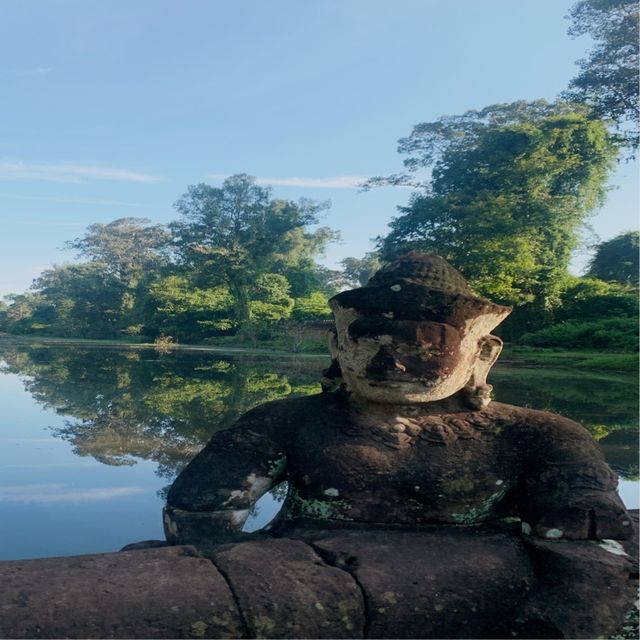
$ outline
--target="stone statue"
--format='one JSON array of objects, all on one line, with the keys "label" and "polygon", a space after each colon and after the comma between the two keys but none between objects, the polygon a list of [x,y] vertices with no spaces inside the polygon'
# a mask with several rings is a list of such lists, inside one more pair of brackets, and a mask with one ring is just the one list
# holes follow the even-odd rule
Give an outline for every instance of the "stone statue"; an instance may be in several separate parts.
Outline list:
[{"label": "stone statue", "polygon": [[[264,563],[277,562],[281,575],[287,575],[287,546],[309,545],[322,561],[351,574],[364,594],[365,637],[592,637],[615,630],[633,599],[629,561],[620,541],[632,538],[635,526],[616,493],[617,478],[605,463],[596,443],[582,426],[558,415],[492,402],[487,375],[502,349],[502,340],[490,333],[512,310],[476,296],[459,273],[438,256],[410,253],[377,272],[365,287],[339,293],[330,300],[336,327],[329,341],[334,364],[325,372],[322,394],[267,403],[245,414],[233,428],[217,433],[170,488],[164,516],[167,539],[174,544],[192,544],[215,558],[222,548],[228,575],[234,575],[234,561],[251,573],[247,550],[260,554]],[[288,492],[281,511],[268,530],[251,535],[240,532],[252,506],[268,489],[287,480]],[[287,629],[273,622],[271,637],[287,636]],[[352,634],[345,622],[344,637],[363,637]],[[289,622],[299,614],[288,610]]]}]

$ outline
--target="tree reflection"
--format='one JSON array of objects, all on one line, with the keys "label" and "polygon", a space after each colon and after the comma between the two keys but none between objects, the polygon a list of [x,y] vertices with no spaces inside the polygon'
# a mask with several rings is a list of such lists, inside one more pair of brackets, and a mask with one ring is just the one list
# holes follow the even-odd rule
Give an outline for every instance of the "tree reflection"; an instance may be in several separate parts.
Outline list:
[{"label": "tree reflection", "polygon": [[129,350],[27,345],[0,349],[0,357],[6,362],[5,371],[25,376],[24,385],[38,403],[67,417],[63,427],[51,428],[54,435],[71,443],[75,454],[89,456],[107,465],[134,465],[137,459],[153,460],[158,465],[157,474],[170,482],[189,460],[204,446],[214,432],[231,425],[244,413],[258,404],[296,394],[319,392],[320,371],[326,364],[321,358],[290,360],[224,355],[208,352],[172,352],[164,355],[153,350]]},{"label": "tree reflection", "polygon": [[527,367],[496,367],[491,373],[489,381],[494,385],[496,399],[502,402],[558,413],[583,424],[599,442],[610,466],[624,479],[638,480],[638,397],[637,392],[638,382],[636,376],[628,374],[600,373],[559,369]]}]

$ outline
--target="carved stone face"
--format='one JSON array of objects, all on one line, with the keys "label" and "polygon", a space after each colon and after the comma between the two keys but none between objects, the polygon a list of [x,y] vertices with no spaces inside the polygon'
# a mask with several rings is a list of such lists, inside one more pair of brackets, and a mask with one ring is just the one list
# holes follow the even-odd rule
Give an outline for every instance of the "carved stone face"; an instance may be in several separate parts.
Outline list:
[{"label": "carved stone face", "polygon": [[[428,320],[393,319],[393,314],[363,315],[354,310],[334,305],[337,335],[332,346],[332,354],[338,359],[347,388],[361,397],[375,402],[399,404],[432,402],[449,397],[467,385],[472,378],[480,360],[487,364],[486,372],[497,356],[493,345],[486,349],[487,341],[478,331],[464,331],[449,324]],[[484,383],[484,379],[476,382]]]}]

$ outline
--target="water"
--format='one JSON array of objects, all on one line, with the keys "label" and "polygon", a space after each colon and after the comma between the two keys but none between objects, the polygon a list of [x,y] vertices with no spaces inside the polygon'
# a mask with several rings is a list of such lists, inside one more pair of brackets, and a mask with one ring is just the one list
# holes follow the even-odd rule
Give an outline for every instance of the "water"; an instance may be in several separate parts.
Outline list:
[{"label": "water", "polygon": [[[165,492],[175,476],[216,431],[231,425],[242,413],[263,402],[291,395],[319,392],[318,378],[329,360],[317,357],[290,358],[184,351],[160,353],[151,349],[90,348],[77,346],[0,344],[0,559],[10,559],[114,551],[128,543],[146,539],[163,539],[161,513]],[[497,365],[490,380],[500,401],[554,411],[584,423],[600,441],[608,461],[621,477],[620,493],[629,508],[638,507],[637,380],[632,376],[539,369]],[[251,528],[269,520],[278,507],[273,498],[260,501]]]}]

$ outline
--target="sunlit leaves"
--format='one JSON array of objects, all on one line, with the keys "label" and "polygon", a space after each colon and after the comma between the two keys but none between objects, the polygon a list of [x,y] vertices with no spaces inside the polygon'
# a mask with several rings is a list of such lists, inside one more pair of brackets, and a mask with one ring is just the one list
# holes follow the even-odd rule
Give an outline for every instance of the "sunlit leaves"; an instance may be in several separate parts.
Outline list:
[{"label": "sunlit leaves", "polygon": [[431,167],[431,177],[390,224],[390,233],[379,241],[384,259],[389,259],[408,250],[419,250],[439,254],[454,264],[480,293],[507,304],[520,305],[533,302],[539,309],[550,309],[556,304],[565,279],[572,250],[576,248],[581,227],[603,198],[605,181],[616,151],[604,124],[589,119],[587,113],[571,111],[569,105],[552,105],[538,101],[495,106],[415,126],[411,136],[400,141],[400,150],[410,156],[406,164],[410,171]]}]

